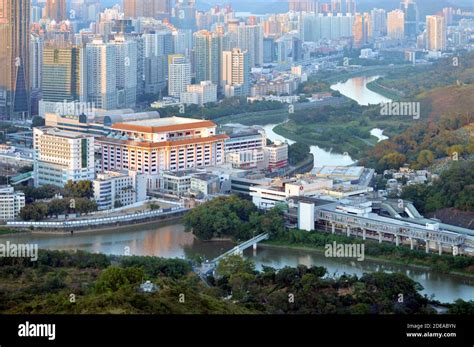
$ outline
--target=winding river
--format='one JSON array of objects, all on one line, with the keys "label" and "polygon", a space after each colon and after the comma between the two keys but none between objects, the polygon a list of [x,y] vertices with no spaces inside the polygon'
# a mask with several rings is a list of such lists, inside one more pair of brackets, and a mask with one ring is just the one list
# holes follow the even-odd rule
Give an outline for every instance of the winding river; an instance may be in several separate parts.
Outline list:
[{"label": "winding river", "polygon": [[338,91],[345,96],[356,101],[360,105],[368,106],[369,105],[378,105],[382,103],[387,103],[393,101],[367,88],[367,84],[368,84],[378,79],[381,76],[372,76],[370,77],[357,77],[351,78],[344,82],[340,82],[333,85],[331,87],[332,90]]},{"label": "winding river", "polygon": [[[160,223],[159,226],[150,225],[132,226],[126,229],[106,231],[91,233],[76,233],[72,235],[53,235],[27,234],[0,237],[0,243],[8,241],[19,243],[37,243],[39,248],[55,250],[82,250],[99,253],[122,255],[129,249],[131,255],[145,255],[172,258],[188,258],[194,255],[201,255],[211,259],[232,248],[233,244],[229,242],[203,242],[194,238],[192,234],[184,231],[184,226],[176,222]],[[367,260],[362,261],[340,258],[327,258],[320,252],[278,248],[259,245],[256,251],[249,249],[244,252],[244,256],[254,261],[259,269],[263,265],[279,268],[286,266],[295,266],[299,264],[321,266],[327,268],[329,276],[340,275],[346,273],[361,276],[365,272],[379,271],[392,272],[401,272],[418,282],[424,287],[423,293],[429,296],[434,295],[436,299],[442,302],[451,302],[459,298],[466,300],[474,300],[474,278],[470,279],[452,275],[441,274],[415,267],[396,265],[384,262]]]},{"label": "winding river", "polygon": [[[336,90],[345,96],[355,101],[360,105],[379,104],[392,101],[391,100],[368,89],[367,84],[379,78],[379,76],[374,76],[370,77],[357,77],[349,79],[344,82],[340,82],[332,85],[331,89]],[[328,166],[348,166],[356,163],[350,156],[325,150],[317,146],[311,146],[310,149],[315,159],[314,163],[315,167]],[[274,128],[282,123],[277,124],[267,124],[262,127],[265,131],[268,138],[273,141],[277,140],[291,144],[295,142],[274,132]],[[371,134],[377,138],[379,142],[389,138],[383,134],[383,129],[372,129]],[[226,124],[226,126],[244,128],[248,127],[244,125],[238,124]]]},{"label": "winding river", "polygon": [[[317,146],[310,146],[310,150],[314,157],[314,167],[329,166],[348,166],[354,164],[355,162],[349,155],[345,155],[336,153],[332,153],[332,151],[328,151]],[[273,141],[278,140],[283,142],[287,141],[290,145],[296,142],[277,134],[272,130],[280,124],[270,124],[262,127],[266,130],[265,131],[268,138]]]}]

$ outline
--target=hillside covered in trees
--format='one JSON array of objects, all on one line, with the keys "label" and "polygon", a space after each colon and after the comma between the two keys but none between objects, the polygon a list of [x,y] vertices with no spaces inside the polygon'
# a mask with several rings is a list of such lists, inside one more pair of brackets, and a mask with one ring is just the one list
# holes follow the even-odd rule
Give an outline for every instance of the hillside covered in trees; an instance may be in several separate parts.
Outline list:
[{"label": "hillside covered in trees", "polygon": [[429,108],[428,116],[413,124],[404,132],[378,144],[369,150],[360,163],[375,168],[380,171],[387,169],[397,168],[407,163],[414,169],[428,168],[435,160],[449,157],[455,159],[468,158],[474,154],[474,133],[473,129],[474,119],[474,84],[462,86],[452,86],[430,91],[423,96],[422,107]]},{"label": "hillside covered in trees", "polygon": [[455,84],[459,81],[463,84],[470,84],[474,83],[474,53],[465,53],[458,56],[454,56],[436,60],[432,64],[411,66],[407,66],[402,69],[395,70],[384,73],[384,77],[377,80],[377,84],[381,85],[387,89],[394,89],[399,91],[405,99],[412,99],[427,91]]},{"label": "hillside covered in trees", "polygon": [[458,159],[463,157],[468,158],[474,154],[474,53],[438,60],[431,65],[420,67],[408,67],[406,73],[397,72],[387,73],[384,79],[379,79],[377,83],[389,89],[396,89],[404,92],[405,96],[402,101],[415,102],[420,102],[421,118],[416,122],[411,121],[407,129],[385,141],[379,143],[373,148],[368,149],[361,164],[374,167],[381,171],[385,169],[397,168],[407,162],[412,168],[417,169],[429,167],[435,160],[448,157]]},{"label": "hillside covered in trees", "polygon": [[463,211],[474,212],[474,161],[461,161],[455,162],[445,171],[440,175],[440,179],[435,181],[433,185],[426,185],[422,184],[409,186],[405,187],[402,196],[403,198],[414,202],[417,209],[423,213],[428,212],[433,212],[445,208],[454,208]]}]

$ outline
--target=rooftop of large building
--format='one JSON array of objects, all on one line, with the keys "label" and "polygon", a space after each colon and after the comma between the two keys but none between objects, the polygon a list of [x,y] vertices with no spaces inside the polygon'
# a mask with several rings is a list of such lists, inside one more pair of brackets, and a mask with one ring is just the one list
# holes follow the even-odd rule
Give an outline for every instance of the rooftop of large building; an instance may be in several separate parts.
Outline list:
[{"label": "rooftop of large building", "polygon": [[63,130],[53,127],[44,126],[44,127],[35,128],[41,130],[44,134],[52,136],[70,139],[74,139],[89,138],[92,136],[90,135],[85,134],[69,131]]},{"label": "rooftop of large building", "polygon": [[277,140],[272,143],[265,146],[267,148],[280,148],[286,146],[288,146],[288,143],[286,142],[284,142]]},{"label": "rooftop of large building", "polygon": [[126,123],[118,123],[111,126],[112,129],[133,131],[150,132],[156,133],[157,132],[177,131],[181,130],[201,128],[210,127],[216,127],[215,123],[211,121],[205,120],[193,119],[173,116],[165,118],[153,119],[125,122]]},{"label": "rooftop of large building", "polygon": [[314,172],[317,176],[322,177],[360,177],[364,171],[364,167],[356,166],[325,166],[314,169]]},{"label": "rooftop of large building", "polygon": [[141,121],[135,121],[129,122],[126,124],[142,125],[155,126],[153,127],[166,126],[174,125],[189,124],[199,123],[203,120],[182,117],[172,116],[174,117],[169,117],[157,119]]},{"label": "rooftop of large building", "polygon": [[228,138],[228,136],[224,134],[218,134],[213,136],[198,138],[169,141],[155,142],[145,141],[138,139],[131,140],[126,136],[116,135],[110,134],[106,137],[100,137],[99,140],[103,143],[115,144],[119,145],[123,145],[125,144],[132,147],[143,148],[175,147],[185,145],[207,143],[211,142],[224,140]]},{"label": "rooftop of large building", "polygon": [[134,112],[130,109],[116,110],[110,110],[92,109],[92,115],[77,115],[61,114],[46,112],[45,115],[46,124],[53,122],[58,122],[66,119],[76,121],[83,124],[94,123],[102,124],[106,126],[110,126],[116,123],[138,121],[148,121],[161,118],[158,111],[140,112]]},{"label": "rooftop of large building", "polygon": [[197,173],[193,175],[193,178],[208,182],[211,181],[218,180],[219,178],[219,176],[207,173]]},{"label": "rooftop of large building", "polygon": [[130,172],[126,170],[123,170],[119,171],[105,171],[102,173],[98,174],[96,180],[99,181],[104,180],[108,180],[114,178],[122,177],[126,177],[130,176]]},{"label": "rooftop of large building", "polygon": [[257,136],[262,136],[262,134],[256,129],[248,129],[244,130],[241,130],[235,131],[229,135],[231,139],[241,138]]}]

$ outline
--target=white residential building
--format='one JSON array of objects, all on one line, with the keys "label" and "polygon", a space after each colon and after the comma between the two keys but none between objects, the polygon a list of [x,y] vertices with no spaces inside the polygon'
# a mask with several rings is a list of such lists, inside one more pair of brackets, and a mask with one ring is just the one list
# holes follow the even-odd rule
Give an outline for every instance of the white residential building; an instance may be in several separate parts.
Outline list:
[{"label": "white residential building", "polygon": [[200,106],[204,106],[205,104],[210,103],[217,102],[217,86],[210,81],[203,81],[198,84],[188,85],[187,87],[187,91],[181,94],[180,99],[182,104],[195,104]]},{"label": "white residential building", "polygon": [[373,27],[373,33],[374,37],[379,37],[384,36],[387,32],[387,14],[386,10],[382,9],[375,8],[371,10],[371,15]]},{"label": "white residential building", "polygon": [[266,138],[264,134],[256,130],[252,131],[238,132],[230,135],[230,136],[225,142],[226,162],[230,163],[233,167],[245,169],[256,168],[263,169],[265,165],[263,148],[266,146]]},{"label": "white residential building", "polygon": [[117,99],[117,108],[132,108],[136,106],[137,88],[137,66],[138,51],[137,42],[131,40],[127,40],[122,36],[118,35],[111,43],[115,46],[116,56],[116,77]]},{"label": "white residential building", "polygon": [[34,168],[34,182],[36,187],[50,184],[62,187],[69,181],[93,180],[95,175],[94,164],[94,135],[76,133],[60,130],[50,127],[33,128],[34,153],[35,157]]},{"label": "white residential building", "polygon": [[146,180],[145,176],[139,173],[131,171],[125,172],[127,171],[117,172],[108,171],[97,175],[97,178],[93,181],[94,197],[98,205],[99,210],[106,210],[129,205],[146,200]]},{"label": "white residential building", "polygon": [[387,33],[390,38],[395,39],[402,40],[405,36],[405,15],[403,11],[397,9],[388,13],[387,18]]},{"label": "white residential building", "polygon": [[426,16],[426,25],[427,31],[426,29],[427,43],[427,49],[431,51],[446,51],[447,33],[445,19],[443,16],[438,16]]},{"label": "white residential building", "polygon": [[159,188],[161,193],[177,196],[181,196],[188,195],[189,191],[191,187],[191,178],[195,172],[192,170],[184,170],[186,171],[170,172],[169,171],[161,173],[160,184]]},{"label": "white residential building", "polygon": [[109,43],[104,43],[102,39],[96,39],[86,45],[86,59],[84,69],[87,77],[84,82],[85,94],[88,102],[94,103],[97,108],[109,110],[117,108],[118,95],[117,94],[117,57],[115,44]]},{"label": "white residential building", "polygon": [[248,51],[249,57],[249,62],[250,68],[263,65],[263,28],[258,25],[241,25],[237,27],[237,46],[239,49]]},{"label": "white residential building", "polygon": [[193,30],[180,29],[182,30],[175,30],[172,32],[174,44],[174,50],[176,54],[182,54],[186,56],[189,56],[192,49],[193,38],[192,31]]},{"label": "white residential building", "polygon": [[0,187],[0,220],[5,221],[9,221],[13,220],[17,217],[21,210],[25,205],[25,195],[23,192],[15,191],[13,187],[9,186]]},{"label": "white residential building", "polygon": [[190,191],[194,193],[199,193],[205,196],[215,194],[220,192],[220,176],[204,173],[197,174],[195,174],[191,177],[190,186]]},{"label": "white residential building", "polygon": [[194,33],[194,64],[195,78],[197,83],[210,80],[213,83],[217,85],[220,83],[220,62],[221,58],[220,49],[220,37],[215,33],[206,30],[202,30]]},{"label": "white residential building", "polygon": [[168,94],[173,97],[180,98],[181,94],[187,91],[187,86],[191,84],[191,65],[183,55],[171,55],[169,58],[169,63],[168,67],[169,71],[168,76]]},{"label": "white residential building", "polygon": [[[232,51],[224,51],[222,59],[222,79],[225,86],[225,92],[227,97],[236,96],[236,86],[240,94],[239,96],[247,96],[250,91],[250,64],[248,51],[243,51],[235,47]],[[233,88],[227,88],[229,87],[235,87]]]},{"label": "white residential building", "polygon": [[266,146],[266,137],[263,132],[259,132],[257,129],[252,131],[248,131],[236,132],[230,135],[228,139],[226,139],[225,144],[225,149],[226,153],[243,151],[257,149],[263,149],[264,146]]},{"label": "white residential building", "polygon": [[255,149],[251,150],[247,150],[243,151],[226,153],[226,162],[232,164],[233,167],[241,169],[253,169],[255,168],[260,169],[264,169],[264,153],[263,149]]},{"label": "white residential building", "polygon": [[171,35],[168,31],[157,31],[145,32],[142,36],[144,44],[143,51],[145,83],[145,92],[155,94],[159,93],[165,86],[167,82],[168,70],[168,55],[172,53],[172,46],[170,42]]},{"label": "white residential building", "polygon": [[352,28],[355,17],[350,14],[345,14],[339,13],[335,15],[331,14],[303,13],[300,20],[300,24],[301,28],[300,33],[300,37],[303,41],[312,42],[317,42],[322,39],[331,40],[338,40],[342,38],[352,37]]}]

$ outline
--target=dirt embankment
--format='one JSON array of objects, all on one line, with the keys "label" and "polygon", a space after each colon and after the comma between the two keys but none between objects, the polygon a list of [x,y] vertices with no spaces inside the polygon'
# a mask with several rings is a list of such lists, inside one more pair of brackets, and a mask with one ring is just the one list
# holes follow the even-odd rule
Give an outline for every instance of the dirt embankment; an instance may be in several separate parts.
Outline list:
[{"label": "dirt embankment", "polygon": [[425,214],[427,218],[435,218],[440,220],[444,223],[454,225],[465,228],[472,229],[474,230],[474,212],[468,212],[462,211],[452,208],[445,208],[432,213]]}]

